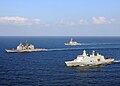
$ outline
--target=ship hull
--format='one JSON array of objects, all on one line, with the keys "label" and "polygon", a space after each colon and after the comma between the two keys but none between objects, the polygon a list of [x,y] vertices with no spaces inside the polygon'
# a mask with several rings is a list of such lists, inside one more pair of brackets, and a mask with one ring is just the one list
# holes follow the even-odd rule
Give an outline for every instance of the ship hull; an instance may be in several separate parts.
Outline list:
[{"label": "ship hull", "polygon": [[41,49],[43,48],[39,49],[32,49],[20,50],[10,50],[6,49],[5,48],[6,52],[11,53],[18,53],[21,52],[19,53],[26,52],[36,52],[43,51],[47,51],[47,49]]},{"label": "ship hull", "polygon": [[71,61],[67,61],[64,63],[68,66],[93,66],[106,64],[110,64],[114,62],[114,59],[108,59],[102,62],[97,62],[93,63],[87,62],[81,62]]},{"label": "ship hull", "polygon": [[64,43],[64,44],[69,46],[73,46],[82,45],[79,43],[75,44]]}]

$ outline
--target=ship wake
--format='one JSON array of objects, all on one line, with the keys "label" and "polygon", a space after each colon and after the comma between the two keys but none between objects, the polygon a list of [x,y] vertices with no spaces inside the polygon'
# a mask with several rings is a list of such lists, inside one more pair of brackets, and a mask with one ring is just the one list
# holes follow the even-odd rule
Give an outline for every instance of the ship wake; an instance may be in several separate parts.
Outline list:
[{"label": "ship wake", "polygon": [[49,49],[46,51],[61,51],[74,50],[79,50],[83,48],[59,48],[57,49]]},{"label": "ship wake", "polygon": [[120,60],[116,60],[113,62],[118,63],[120,62]]},{"label": "ship wake", "polygon": [[81,45],[117,45],[115,44],[119,45],[120,43],[81,43]]},{"label": "ship wake", "polygon": [[[68,51],[75,50],[88,49],[110,49],[119,48],[117,47],[110,47],[112,48],[108,47],[90,47],[86,48],[57,48],[51,49],[47,49],[47,51]],[[119,59],[119,61],[120,61],[120,60]]]}]

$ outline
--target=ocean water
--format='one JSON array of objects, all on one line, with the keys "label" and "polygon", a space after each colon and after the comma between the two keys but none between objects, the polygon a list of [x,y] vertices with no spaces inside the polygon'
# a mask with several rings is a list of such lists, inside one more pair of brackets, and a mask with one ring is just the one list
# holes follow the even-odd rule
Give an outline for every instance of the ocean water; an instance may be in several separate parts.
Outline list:
[{"label": "ocean water", "polygon": [[[4,37],[0,37],[0,86],[114,86],[120,86],[120,62],[119,64],[120,56],[120,37],[72,37],[76,41],[81,43],[83,45],[77,46],[65,46],[64,43],[69,41],[71,37]],[[68,67],[65,65],[65,61],[67,61],[75,59],[77,55],[81,54],[84,49],[86,50],[88,54],[91,54],[92,50],[94,50],[98,52],[106,57],[110,57],[115,59],[117,62],[113,64],[108,65],[104,65],[92,67]],[[36,48],[47,48],[48,50],[49,51],[41,52],[21,53],[7,53],[6,54],[5,49],[9,49],[16,48],[17,45],[21,42],[25,42],[26,40],[31,43],[35,45]]]}]

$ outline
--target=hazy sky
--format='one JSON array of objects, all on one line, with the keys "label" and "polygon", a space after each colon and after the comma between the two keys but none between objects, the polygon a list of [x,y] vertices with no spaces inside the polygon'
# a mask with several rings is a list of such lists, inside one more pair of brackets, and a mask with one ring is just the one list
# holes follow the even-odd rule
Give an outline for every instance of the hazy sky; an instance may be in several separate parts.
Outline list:
[{"label": "hazy sky", "polygon": [[120,36],[120,0],[0,0],[0,36]]}]

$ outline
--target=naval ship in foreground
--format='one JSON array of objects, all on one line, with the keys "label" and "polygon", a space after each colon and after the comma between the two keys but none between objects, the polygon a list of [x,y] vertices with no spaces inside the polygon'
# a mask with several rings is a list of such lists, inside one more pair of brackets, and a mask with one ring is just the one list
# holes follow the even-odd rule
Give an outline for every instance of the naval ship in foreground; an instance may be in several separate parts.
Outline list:
[{"label": "naval ship in foreground", "polygon": [[96,56],[94,53],[95,51],[92,52],[92,55],[89,56],[87,55],[85,50],[84,50],[82,55],[78,55],[77,58],[72,61],[67,61],[65,62],[67,66],[93,66],[105,64],[109,64],[114,62],[114,59],[110,58],[104,58],[104,56],[103,56],[98,53],[97,54]]},{"label": "naval ship in foreground", "polygon": [[29,52],[42,51],[47,51],[47,49],[41,48],[35,48],[33,44],[29,44],[27,41],[25,46],[24,44],[23,46],[22,41],[17,47],[17,49],[11,49],[13,50],[6,49],[5,48],[6,52],[10,53],[23,52]]},{"label": "naval ship in foreground", "polygon": [[71,42],[65,43],[63,44],[73,46],[80,45],[81,45],[81,44],[75,41],[73,41],[72,37],[70,41]]}]

